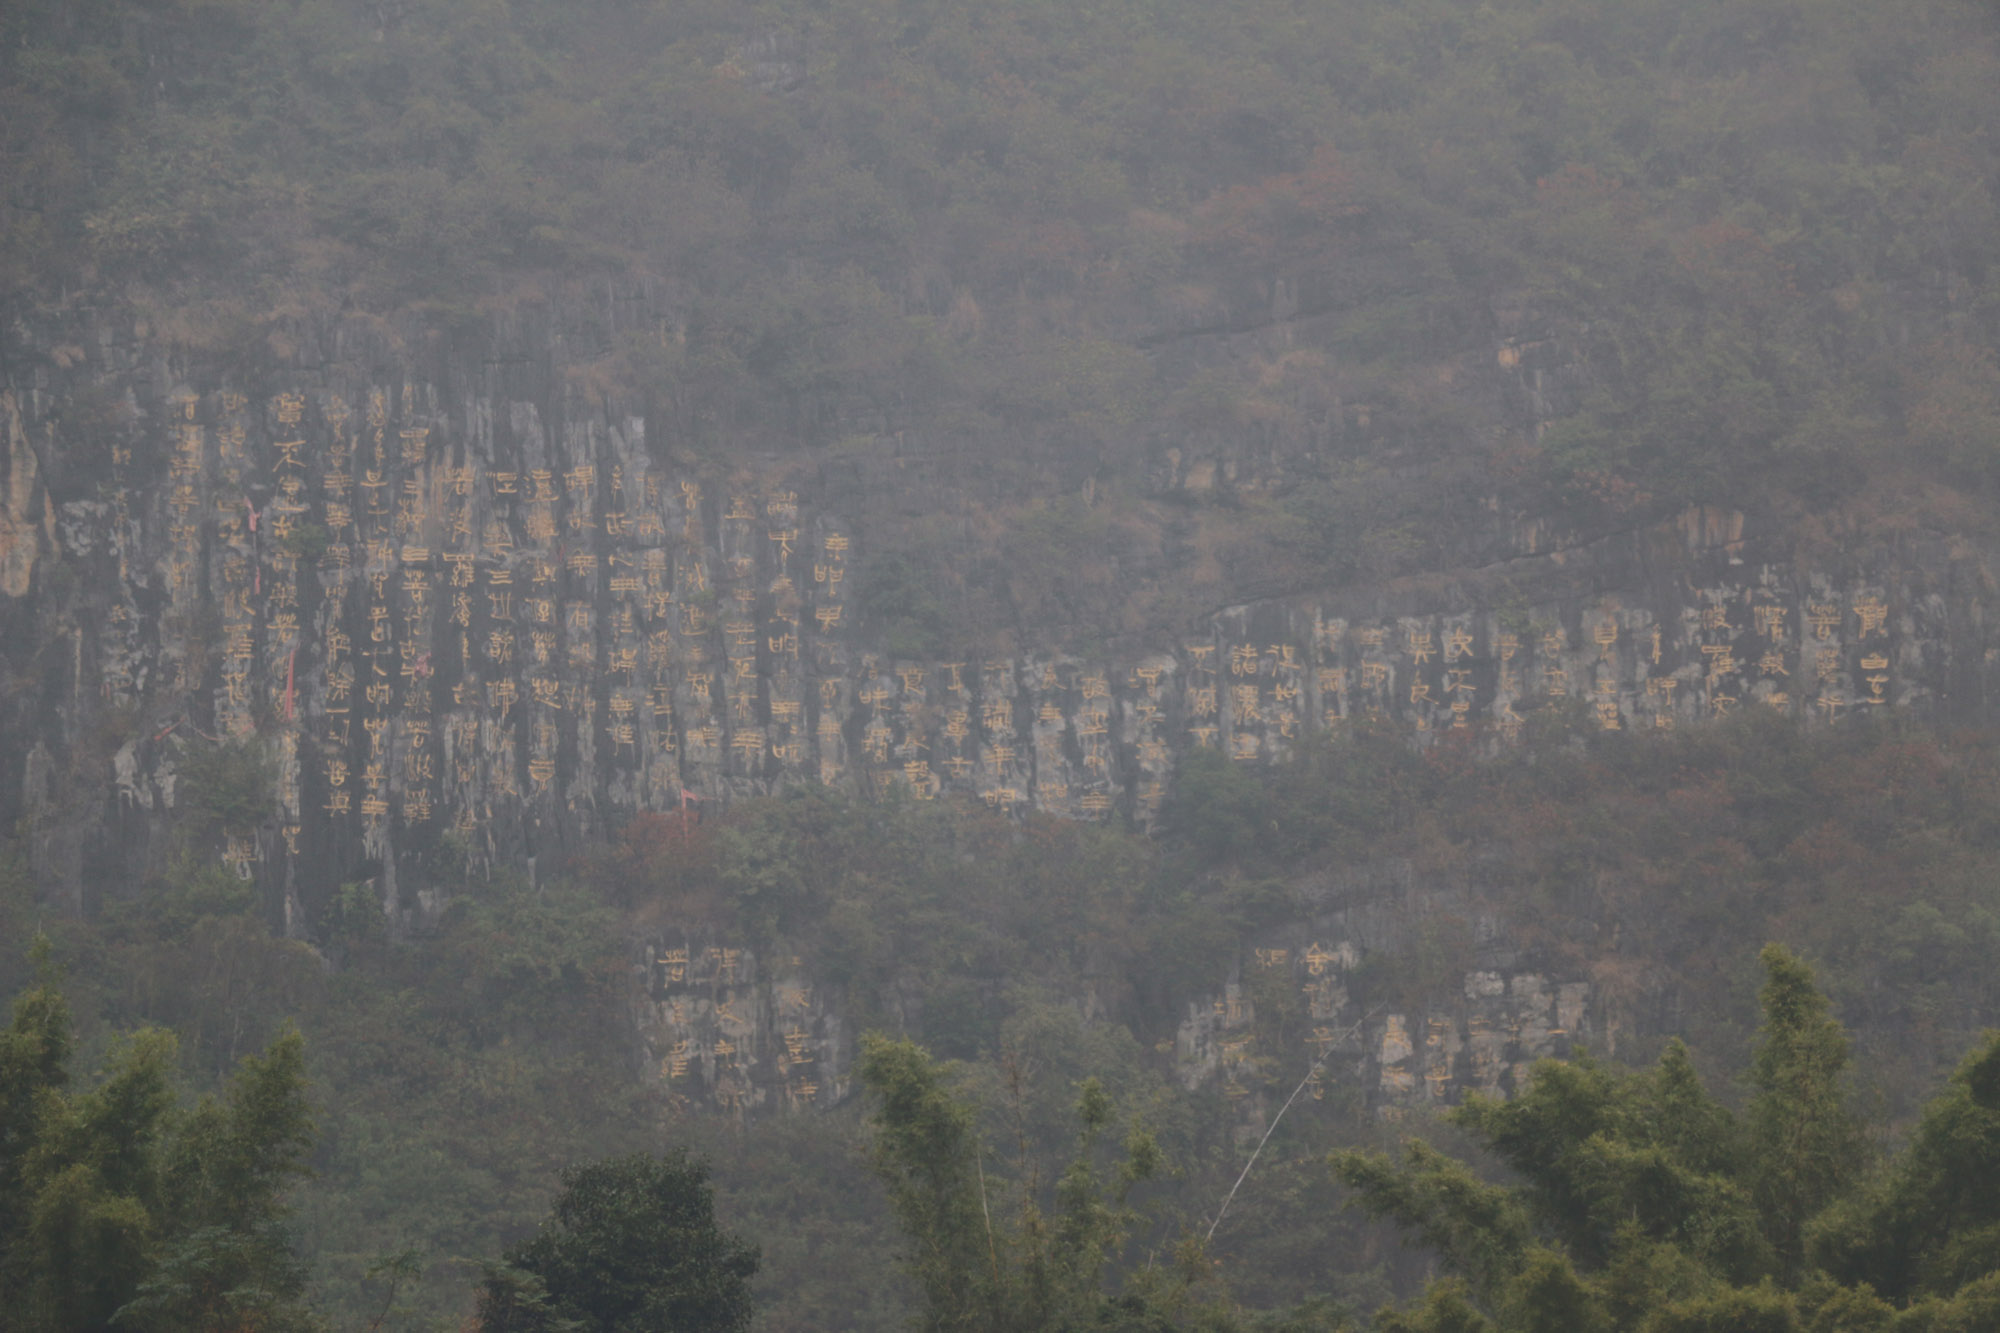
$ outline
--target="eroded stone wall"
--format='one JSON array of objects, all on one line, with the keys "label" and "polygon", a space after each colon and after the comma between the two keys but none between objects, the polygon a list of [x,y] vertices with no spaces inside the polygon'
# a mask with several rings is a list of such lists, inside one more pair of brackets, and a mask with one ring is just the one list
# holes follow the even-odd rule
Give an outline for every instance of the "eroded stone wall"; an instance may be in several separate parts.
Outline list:
[{"label": "eroded stone wall", "polygon": [[[1300,1100],[1348,1109],[1361,1105],[1386,1118],[1455,1102],[1468,1090],[1504,1097],[1523,1085],[1534,1060],[1568,1054],[1573,1042],[1590,1036],[1590,985],[1522,967],[1466,972],[1460,994],[1439,996],[1424,1006],[1360,1005],[1350,994],[1349,977],[1365,958],[1357,943],[1303,926],[1282,936],[1306,941],[1253,947],[1242,960],[1218,960],[1216,989],[1190,1002],[1173,1036],[1159,1048],[1186,1089],[1215,1088],[1249,1120],[1267,1117],[1301,1079]],[[649,943],[635,971],[636,1022],[645,1076],[667,1092],[676,1106],[733,1115],[801,1113],[836,1105],[853,1091],[854,1033],[796,958],[769,965],[751,949],[687,933]],[[1283,1015],[1260,1012],[1259,997]]]},{"label": "eroded stone wall", "polygon": [[[1944,534],[1789,548],[1730,510],[1693,510],[1674,522],[1583,541],[1550,517],[1501,515],[1456,548],[1484,552],[1476,566],[1230,606],[1081,655],[1044,648],[933,661],[892,657],[863,624],[856,588],[884,507],[948,503],[955,481],[908,459],[793,452],[725,467],[656,437],[643,413],[504,359],[470,370],[321,370],[254,385],[127,350],[113,384],[125,424],[80,447],[56,445],[62,399],[30,376],[0,393],[0,816],[24,830],[44,891],[73,910],[161,868],[190,750],[238,740],[269,758],[274,817],[193,849],[259,884],[280,925],[306,937],[338,884],[371,881],[390,915],[413,919],[442,906],[435,885],[482,866],[541,866],[586,849],[635,812],[706,808],[802,781],[1149,825],[1187,754],[1206,746],[1247,765],[1278,761],[1307,736],[1377,715],[1399,720],[1419,742],[1506,746],[1541,713],[1608,730],[1660,729],[1755,707],[1830,725],[1851,714],[1900,710],[1987,721],[1995,664],[1988,551]],[[1269,1069],[1324,1056],[1314,1101],[1341,1085],[1392,1111],[1478,1088],[1500,1091],[1591,1021],[1588,987],[1516,960],[1469,973],[1450,1002],[1361,1012],[1342,978],[1383,943],[1329,918],[1215,964],[1214,991],[1186,1014],[1168,1048],[1181,1079],[1255,1101]],[[677,1097],[723,1110],[810,1109],[847,1095],[852,1037],[803,969],[721,940],[682,935],[649,942],[636,995],[647,1063]],[[1203,488],[1177,461],[1153,483],[1183,497]],[[1258,1024],[1258,995],[1285,995],[1285,1022]]]},{"label": "eroded stone wall", "polygon": [[[920,661],[887,657],[857,626],[854,569],[865,541],[823,465],[793,462],[724,478],[664,463],[641,417],[444,391],[408,378],[252,394],[190,383],[166,386],[86,498],[51,504],[33,464],[34,403],[8,396],[7,600],[41,606],[13,630],[38,635],[46,705],[17,709],[4,756],[28,819],[90,824],[76,800],[95,784],[113,838],[174,805],[180,739],[255,738],[276,765],[278,817],[261,832],[237,831],[216,854],[284,897],[291,928],[304,931],[307,907],[344,879],[375,878],[393,911],[424,894],[423,857],[526,861],[583,847],[628,814],[769,791],[790,782],[844,783],[1086,818],[1155,818],[1180,756],[1210,746],[1241,762],[1272,762],[1309,733],[1384,714],[1431,738],[1455,732],[1503,745],[1540,709],[1576,708],[1601,728],[1666,728],[1737,709],[1769,708],[1827,723],[1863,709],[1983,710],[1992,660],[1981,555],[1919,540],[1805,566],[1745,535],[1740,515],[1697,510],[1677,524],[1564,547],[1540,524],[1521,525],[1513,560],[1425,579],[1226,608],[1146,648],[1100,659],[1031,652],[996,659]],[[64,801],[30,770],[84,754]],[[128,720],[110,754],[85,754],[90,719]]]}]

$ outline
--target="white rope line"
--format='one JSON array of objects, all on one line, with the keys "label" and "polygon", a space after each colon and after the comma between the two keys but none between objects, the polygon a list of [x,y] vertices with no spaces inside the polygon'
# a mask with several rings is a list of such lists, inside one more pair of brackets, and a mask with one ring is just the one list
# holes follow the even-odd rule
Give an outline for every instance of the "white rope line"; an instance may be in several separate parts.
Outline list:
[{"label": "white rope line", "polygon": [[1385,1005],[1378,1003],[1327,1045],[1327,1049],[1315,1062],[1273,1119],[1219,1209],[1204,1239],[1204,1244],[1211,1240],[1227,1209],[1285,1113],[1300,1093],[1321,1069],[1337,1045],[1359,1029]]}]

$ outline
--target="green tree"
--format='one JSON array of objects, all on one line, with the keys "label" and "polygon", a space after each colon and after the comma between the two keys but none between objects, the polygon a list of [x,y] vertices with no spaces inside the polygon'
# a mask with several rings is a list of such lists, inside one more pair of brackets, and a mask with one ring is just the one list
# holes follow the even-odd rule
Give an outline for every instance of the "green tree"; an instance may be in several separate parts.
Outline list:
[{"label": "green tree", "polygon": [[[1539,1063],[1522,1094],[1507,1102],[1474,1095],[1448,1116],[1520,1176],[1518,1185],[1489,1184],[1469,1167],[1417,1139],[1408,1144],[1401,1164],[1365,1151],[1336,1153],[1331,1164],[1363,1208],[1413,1229],[1465,1286],[1441,1286],[1415,1311],[1387,1316],[1390,1326],[1422,1333],[1492,1325],[1504,1330],[1774,1330],[1798,1327],[1795,1293],[1772,1276],[1797,1282],[1802,1228],[1852,1181],[1862,1142],[1839,1087],[1847,1045],[1806,965],[1779,946],[1764,949],[1763,1034],[1752,1073],[1758,1090],[1741,1124],[1701,1086],[1685,1046],[1673,1041],[1650,1071],[1622,1072],[1587,1058]],[[1867,1305],[1865,1293],[1849,1293],[1848,1304]]]},{"label": "green tree", "polygon": [[938,1333],[950,1330],[1021,1333],[1082,1327],[1170,1328],[1187,1292],[1148,1266],[1129,1276],[1116,1296],[1106,1291],[1106,1270],[1119,1256],[1138,1215],[1128,1204],[1131,1188],[1160,1171],[1158,1146],[1144,1129],[1133,1125],[1124,1141],[1122,1157],[1107,1179],[1098,1163],[1098,1142],[1116,1120],[1112,1100],[1095,1078],[1083,1081],[1076,1106],[1079,1135],[1075,1155],[1058,1177],[1046,1209],[1032,1165],[1018,1163],[1014,1180],[989,1179],[974,1106],[951,1086],[944,1069],[915,1044],[870,1034],[863,1039],[859,1076],[876,1099],[874,1161],[910,1247],[906,1261],[925,1298],[921,1328]]},{"label": "green tree", "polygon": [[52,982],[49,944],[44,937],[36,942],[37,963],[43,974],[40,983],[15,1000],[10,1026],[0,1037],[0,1241],[17,1235],[25,1223],[29,1202],[23,1168],[36,1141],[37,1117],[45,1099],[59,1096],[67,1083],[71,1041],[70,1018],[67,1002]]},{"label": "green tree", "polygon": [[1906,1153],[1859,1191],[1819,1218],[1810,1234],[1812,1257],[1836,1278],[1849,1283],[1866,1283],[1886,1298],[1899,1301],[1925,1294],[1948,1293],[1984,1274],[2000,1270],[2000,1034],[1990,1034],[1959,1066],[1943,1091],[1926,1108]]},{"label": "green tree", "polygon": [[556,1333],[564,1330],[623,1333],[668,1329],[700,1333],[734,1333],[749,1327],[751,1308],[750,1282],[759,1264],[758,1250],[717,1225],[705,1164],[679,1149],[662,1158],[642,1153],[566,1170],[563,1190],[539,1233],[507,1252],[503,1262],[488,1272],[480,1291],[480,1323],[490,1333]]},{"label": "green tree", "polygon": [[104,1080],[84,1091],[68,1090],[68,1009],[46,970],[40,983],[16,1000],[11,1027],[0,1042],[0,1284],[15,1298],[0,1306],[0,1329],[185,1331],[249,1326],[279,1330],[313,1326],[303,1299],[304,1276],[285,1231],[287,1185],[302,1174],[313,1135],[301,1036],[289,1030],[264,1054],[245,1059],[221,1095],[182,1110],[174,1087],[175,1039],[161,1029],[140,1030],[117,1046]]},{"label": "green tree", "polygon": [[[1524,1261],[1533,1236],[1529,1212],[1518,1192],[1481,1181],[1470,1168],[1418,1139],[1411,1139],[1400,1164],[1378,1154],[1355,1151],[1337,1153],[1331,1162],[1338,1178],[1357,1193],[1360,1205],[1372,1214],[1390,1218],[1416,1233],[1423,1243],[1437,1251],[1445,1266],[1483,1297],[1493,1297]],[[1452,1297],[1439,1297],[1449,1307]]]},{"label": "green tree", "polygon": [[998,1251],[979,1153],[974,1109],[947,1086],[942,1069],[911,1041],[893,1042],[872,1034],[864,1037],[858,1077],[879,1100],[874,1117],[873,1163],[889,1190],[891,1205],[911,1247],[906,1262],[926,1301],[922,1327],[929,1333],[987,1327],[987,1316],[1001,1296]]},{"label": "green tree", "polygon": [[1804,1234],[1808,1221],[1835,1198],[1865,1163],[1866,1144],[1860,1124],[1846,1106],[1843,1077],[1848,1059],[1848,1042],[1806,964],[1781,945],[1768,944],[1759,956],[1767,975],[1760,995],[1764,1019],[1750,1077],[1756,1090],[1748,1109],[1747,1126],[1753,1164],[1748,1181],[1764,1219],[1765,1229],[1787,1272],[1796,1273],[1803,1261]]}]

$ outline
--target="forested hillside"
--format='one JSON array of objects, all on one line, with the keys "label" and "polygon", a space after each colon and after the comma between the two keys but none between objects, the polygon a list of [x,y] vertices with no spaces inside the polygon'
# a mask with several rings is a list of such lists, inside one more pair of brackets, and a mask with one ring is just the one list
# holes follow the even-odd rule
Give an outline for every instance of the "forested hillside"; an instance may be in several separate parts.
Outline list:
[{"label": "forested hillside", "polygon": [[[1598,984],[1598,1056],[1644,1065],[1672,1031],[1725,1105],[1754,1045],[1759,942],[1775,937],[1807,951],[1857,1043],[1851,1105],[1873,1142],[1895,1142],[1997,1011],[1991,972],[2000,853],[1991,744],[1889,727],[1802,735],[1792,723],[1749,719],[1676,739],[1556,732],[1503,761],[1412,748],[1394,732],[1355,737],[1260,779],[1222,762],[1191,773],[1167,837],[904,800],[883,806],[813,792],[751,804],[704,826],[648,825],[540,892],[506,881],[464,883],[436,930],[392,940],[369,896],[357,892],[304,943],[271,933],[233,877],[184,869],[98,922],[52,920],[85,1052],[141,1021],[179,1031],[183,1077],[202,1087],[298,1022],[319,1114],[314,1179],[296,1190],[297,1233],[326,1310],[355,1319],[388,1291],[368,1266],[414,1249],[423,1279],[397,1299],[438,1317],[462,1308],[476,1269],[542,1215],[562,1165],[672,1141],[713,1153],[722,1217],[764,1248],[757,1303],[764,1328],[889,1327],[913,1298],[894,1278],[898,1237],[864,1163],[866,1097],[818,1114],[728,1118],[677,1109],[633,1068],[627,1031],[635,940],[671,920],[803,957],[856,1027],[901,1032],[955,1061],[987,1110],[997,1179],[1014,1178],[1026,1149],[1052,1184],[1075,1127],[1068,1110],[1081,1079],[1101,1079],[1118,1113],[1148,1126],[1166,1163],[1134,1261],[1206,1229],[1265,1124],[1314,1063],[1303,999],[1257,968],[1258,946],[1304,914],[1326,875],[1384,863],[1414,873],[1422,895],[1387,904],[1403,935],[1346,977],[1359,1005],[1417,1012],[1499,954],[1525,945],[1548,968]],[[1328,1148],[1386,1142],[1422,1122],[1363,1113],[1377,1100],[1362,1051],[1344,1045],[1284,1120],[1208,1245],[1219,1284],[1198,1294],[1268,1309],[1321,1295],[1357,1315],[1420,1281],[1426,1263],[1352,1211],[1321,1159]],[[1159,1054],[1191,1000],[1204,1006],[1232,957],[1255,988],[1255,1060],[1241,1093],[1178,1082]],[[18,870],[9,881],[6,938],[25,941],[37,916]],[[20,952],[9,950],[10,985],[27,980]]]},{"label": "forested hillside", "polygon": [[[1076,0],[15,0],[0,7],[0,822],[0,1287],[0,1329],[756,1327],[1503,1330],[1973,1330],[1994,1325],[2000,921],[2000,13],[1983,0]],[[679,1276],[614,1274],[613,1254],[687,1252]]]},{"label": "forested hillside", "polygon": [[[1493,494],[1610,523],[1699,501],[1768,505],[1796,522],[1979,525],[2000,401],[1995,325],[1996,56],[1991,8],[1962,0],[1453,3],[757,4],[129,3],[9,5],[0,39],[6,129],[0,276],[16,315],[8,357],[59,372],[94,353],[29,341],[58,314],[117,310],[122,328],[235,365],[328,356],[327,320],[387,320],[410,345],[558,309],[573,376],[644,403],[658,434],[707,457],[907,434],[1020,492],[988,519],[976,553],[881,577],[882,612],[912,634],[964,631],[1011,597],[1037,642],[1070,628],[1063,587],[1167,519],[1137,506],[1156,450],[1283,456],[1291,483],[1200,529],[1226,590],[1424,569],[1452,550],[1451,523]],[[1114,532],[1019,527],[1039,488],[1015,468],[1056,458],[1071,485],[1093,476],[1125,502],[1096,521]],[[69,405],[65,468],[88,472],[113,401]],[[1503,365],[1527,369],[1509,395],[1483,376],[1498,342]],[[1271,342],[1202,336],[1288,324],[1299,336]],[[917,519],[906,536],[914,559],[948,538]],[[1084,569],[1036,568],[1053,536]]]}]

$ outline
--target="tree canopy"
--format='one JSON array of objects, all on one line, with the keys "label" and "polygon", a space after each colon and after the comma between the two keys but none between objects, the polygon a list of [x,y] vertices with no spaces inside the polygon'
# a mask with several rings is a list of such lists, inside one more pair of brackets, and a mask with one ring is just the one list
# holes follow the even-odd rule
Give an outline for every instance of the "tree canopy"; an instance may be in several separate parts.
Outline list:
[{"label": "tree canopy", "polygon": [[302,1175],[313,1138],[301,1036],[288,1030],[264,1054],[246,1057],[221,1094],[183,1107],[175,1089],[176,1039],[161,1029],[143,1029],[119,1041],[101,1078],[86,1088],[72,1087],[70,1013],[48,974],[15,1001],[11,1025],[0,1039],[0,1284],[10,1296],[0,1307],[0,1328],[30,1332],[113,1329],[179,1333],[226,1328],[308,1329],[317,1326],[304,1301],[304,1271],[286,1231],[288,1187]]},{"label": "tree canopy", "polygon": [[[1110,563],[1123,542],[1167,542],[1169,524],[1134,503],[1163,448],[1286,459],[1250,505],[1194,511],[1236,592],[1413,572],[1453,555],[1489,499],[1614,526],[1704,503],[1756,504],[1785,520],[1828,509],[1883,532],[1914,520],[1984,523],[1960,501],[2000,482],[2000,299],[1996,299],[2000,53],[1991,7],[1972,0],[1537,0],[1469,7],[1446,0],[1102,4],[717,4],[288,0],[25,0],[0,17],[0,298],[50,330],[80,310],[118,308],[167,343],[242,366],[285,363],[338,320],[506,340],[516,318],[560,324],[578,385],[622,392],[692,456],[721,462],[747,449],[846,447],[907,435],[1007,482],[1007,584],[925,560],[939,528],[908,521],[867,581],[880,639],[910,651],[1002,621],[1049,636],[1218,601],[1219,589],[1131,588]],[[81,458],[120,409],[81,390],[62,413]],[[1079,524],[1059,496],[1089,475],[1106,484],[1117,521]],[[88,367],[83,341],[20,349],[62,385]]]},{"label": "tree canopy", "polygon": [[[1523,1095],[1505,1102],[1474,1095],[1446,1117],[1509,1168],[1513,1183],[1495,1183],[1419,1139],[1408,1142],[1401,1162],[1362,1150],[1336,1153],[1331,1164],[1361,1207],[1407,1227],[1452,1272],[1409,1311],[1384,1311],[1377,1327],[1409,1333],[1588,1331],[1645,1333],[1934,1330],[1986,1327],[2000,1306],[2000,1270],[1987,1203],[2000,1181],[1985,1143],[1993,1114],[1979,1105],[2000,1048],[1988,1037],[1926,1111],[1910,1149],[1886,1163],[1875,1164],[1847,1101],[1847,1042],[1800,958],[1775,944],[1764,949],[1763,1026],[1750,1073],[1753,1095],[1743,1115],[1734,1115],[1702,1087],[1678,1041],[1649,1070],[1621,1071],[1587,1059],[1540,1063]],[[1959,1169],[1948,1183],[1938,1170],[1945,1159]]]},{"label": "tree canopy", "polygon": [[490,1333],[643,1333],[652,1329],[691,1333],[740,1333],[751,1325],[750,1281],[759,1266],[757,1249],[717,1225],[704,1165],[680,1149],[664,1158],[640,1154],[598,1162],[564,1171],[563,1188],[546,1222],[535,1235],[507,1251],[502,1263],[488,1273],[480,1293],[480,1325]]},{"label": "tree canopy", "polygon": [[1189,1316],[1219,1326],[1224,1316],[1192,1288],[1202,1275],[1198,1244],[1183,1238],[1178,1273],[1148,1261],[1132,1265],[1124,1249],[1141,1216],[1129,1203],[1132,1190],[1165,1168],[1157,1143],[1141,1124],[1129,1126],[1118,1161],[1105,1163],[1100,1140],[1118,1118],[1112,1098],[1095,1077],[1081,1083],[1074,1108],[1077,1136],[1071,1158],[1046,1184],[1024,1141],[1010,1163],[983,1142],[979,1108],[918,1045],[873,1035],[866,1038],[858,1073],[873,1097],[873,1160],[908,1244],[906,1263],[925,1300],[918,1325],[929,1333],[1029,1333],[1066,1328],[1145,1329],[1179,1327]]}]

